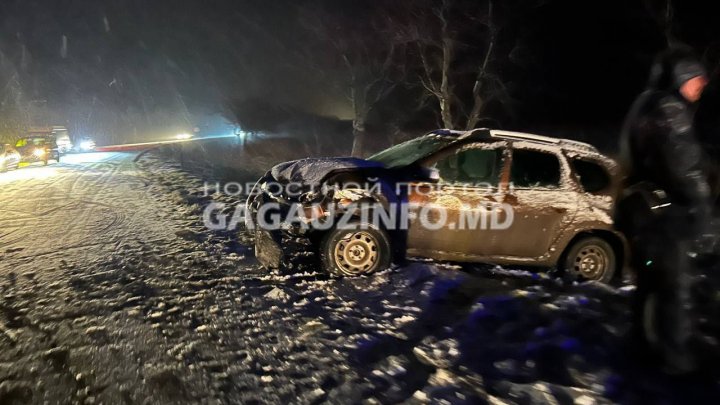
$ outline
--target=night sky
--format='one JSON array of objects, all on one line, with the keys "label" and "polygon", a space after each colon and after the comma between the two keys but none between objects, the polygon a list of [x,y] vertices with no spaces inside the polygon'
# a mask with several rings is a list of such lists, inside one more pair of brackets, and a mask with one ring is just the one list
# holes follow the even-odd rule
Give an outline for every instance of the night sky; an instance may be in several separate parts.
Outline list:
[{"label": "night sky", "polygon": [[[253,100],[295,108],[306,113],[352,119],[352,112],[343,89],[332,84],[341,69],[317,59],[317,51],[330,48],[315,36],[313,10],[328,9],[323,18],[332,19],[340,33],[349,20],[343,8],[363,10],[362,2],[343,1],[157,0],[3,0],[0,4],[0,78],[2,89],[0,116],[4,119],[3,135],[13,131],[9,124],[21,119],[66,124],[75,132],[115,140],[146,137],[157,131],[194,126],[201,117],[213,114],[236,117],[231,101]],[[548,0],[530,1],[511,17],[499,37],[503,60],[497,62],[496,73],[507,83],[511,97],[507,103],[493,106],[485,113],[508,129],[578,132],[580,139],[602,131],[612,137],[634,97],[642,90],[653,55],[665,46],[665,36],[650,1],[592,1]],[[714,66],[720,44],[720,25],[714,20],[719,14],[699,0],[676,1],[672,32],[675,37],[695,47]],[[375,116],[377,122],[402,113],[409,128],[433,127],[433,105],[416,115],[389,105]],[[418,94],[409,84],[392,99],[394,104],[408,104]],[[463,27],[472,34],[472,23]]]}]

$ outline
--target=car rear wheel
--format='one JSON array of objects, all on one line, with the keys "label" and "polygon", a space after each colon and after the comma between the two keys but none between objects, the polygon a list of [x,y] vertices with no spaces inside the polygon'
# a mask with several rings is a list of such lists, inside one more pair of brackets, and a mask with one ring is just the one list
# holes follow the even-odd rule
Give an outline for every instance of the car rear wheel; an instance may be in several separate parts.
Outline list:
[{"label": "car rear wheel", "polygon": [[340,276],[358,276],[365,275],[388,268],[391,263],[391,247],[390,240],[386,232],[371,225],[356,223],[345,227],[332,230],[324,237],[321,246],[321,260],[324,268],[333,275]]},{"label": "car rear wheel", "polygon": [[564,267],[564,271],[576,277],[586,280],[592,280],[607,283],[613,279],[617,265],[615,252],[613,248],[608,242],[601,238],[597,237],[585,237],[575,242],[570,248],[565,256]]}]

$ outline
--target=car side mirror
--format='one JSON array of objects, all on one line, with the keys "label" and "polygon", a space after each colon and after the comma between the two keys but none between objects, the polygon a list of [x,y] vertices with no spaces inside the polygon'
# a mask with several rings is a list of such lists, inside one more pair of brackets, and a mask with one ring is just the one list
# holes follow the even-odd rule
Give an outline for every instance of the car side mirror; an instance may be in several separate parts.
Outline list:
[{"label": "car side mirror", "polygon": [[441,179],[439,170],[433,167],[426,167],[419,165],[411,165],[401,169],[401,174],[400,174],[403,178],[418,182],[427,182],[436,183],[440,181]]},{"label": "car side mirror", "polygon": [[439,182],[441,179],[440,175],[440,171],[436,168],[432,167],[427,169],[426,176],[427,174],[427,179],[431,182]]}]

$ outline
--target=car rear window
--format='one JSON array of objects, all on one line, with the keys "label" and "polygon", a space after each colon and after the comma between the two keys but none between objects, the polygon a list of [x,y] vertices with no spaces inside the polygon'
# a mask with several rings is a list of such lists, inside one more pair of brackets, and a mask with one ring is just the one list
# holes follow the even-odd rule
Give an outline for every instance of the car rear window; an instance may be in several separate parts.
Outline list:
[{"label": "car rear window", "polygon": [[525,188],[539,187],[540,188],[559,188],[561,176],[560,171],[560,163],[556,155],[543,152],[529,150],[515,149],[513,153],[511,176],[511,182],[514,187]]},{"label": "car rear window", "polygon": [[584,160],[574,159],[570,162],[584,191],[591,193],[595,193],[600,192],[608,188],[610,184],[610,177],[606,170],[599,164]]}]

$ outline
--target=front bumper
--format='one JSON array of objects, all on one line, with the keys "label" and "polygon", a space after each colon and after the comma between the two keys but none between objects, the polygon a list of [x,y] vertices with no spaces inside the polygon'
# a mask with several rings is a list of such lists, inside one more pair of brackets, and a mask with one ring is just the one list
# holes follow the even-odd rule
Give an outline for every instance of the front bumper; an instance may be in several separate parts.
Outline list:
[{"label": "front bumper", "polygon": [[278,242],[270,231],[262,230],[259,229],[255,231],[255,253],[258,260],[264,267],[273,269],[280,268],[282,263],[283,251]]},{"label": "front bumper", "polygon": [[[278,269],[301,270],[310,269],[317,264],[317,247],[313,242],[310,233],[300,231],[293,227],[275,229],[261,227],[262,221],[258,221],[258,204],[262,204],[268,196],[261,194],[255,200],[251,199],[247,207],[246,216],[246,224],[255,237],[255,251],[258,261],[265,267],[271,269]],[[283,204],[280,209],[282,211],[288,208]]]}]

